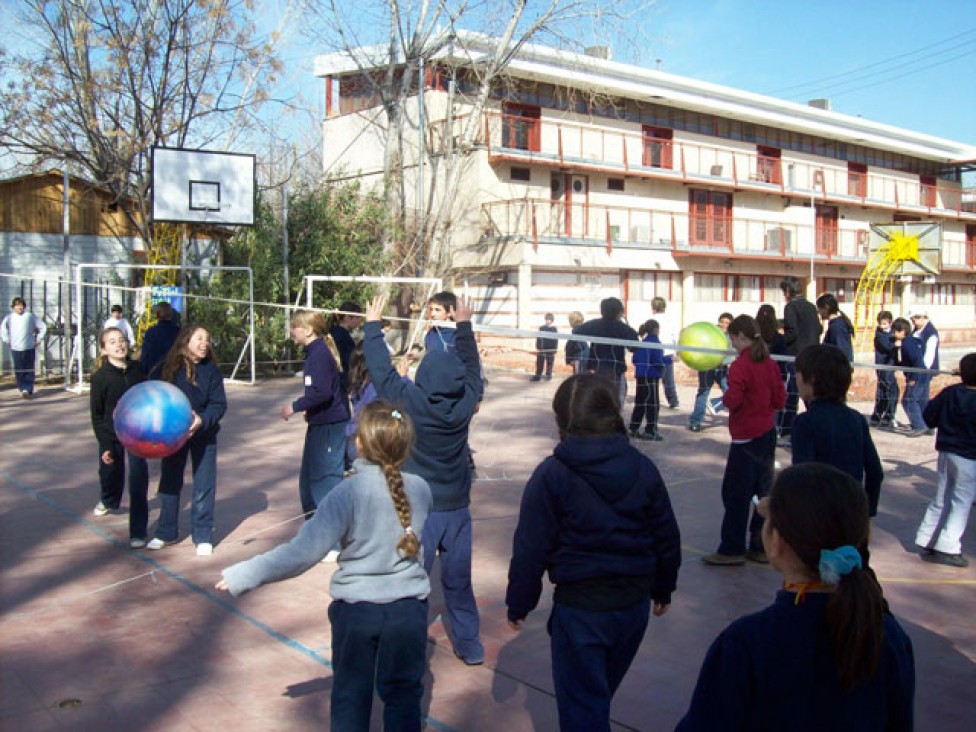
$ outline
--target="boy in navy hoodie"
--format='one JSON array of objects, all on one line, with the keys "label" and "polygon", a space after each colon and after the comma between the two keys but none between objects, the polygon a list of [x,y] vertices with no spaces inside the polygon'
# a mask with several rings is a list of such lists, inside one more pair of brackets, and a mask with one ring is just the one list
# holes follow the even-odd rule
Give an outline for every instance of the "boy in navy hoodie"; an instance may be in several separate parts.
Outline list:
[{"label": "boy in navy hoodie", "polygon": [[403,469],[423,477],[431,488],[433,503],[422,537],[425,570],[430,573],[436,557],[440,556],[442,585],[450,623],[449,633],[455,654],[468,666],[484,663],[484,649],[480,639],[480,620],[471,582],[472,523],[469,506],[472,472],[468,442],[469,425],[482,394],[479,356],[471,324],[471,304],[464,298],[459,298],[454,312],[456,323],[453,353],[440,349],[428,350],[418,368],[413,382],[405,381],[392,365],[383,335],[381,320],[387,298],[379,295],[368,304],[364,327],[363,351],[370,377],[378,396],[400,406],[413,420],[416,432],[415,446]]},{"label": "boy in navy hoodie", "polygon": [[[922,416],[922,392],[925,391],[927,402],[928,380],[921,380],[922,371],[905,370],[905,388],[902,397],[902,404],[910,422],[908,430],[905,434],[910,437],[918,437],[924,435],[927,429]],[[892,338],[898,350],[897,364],[907,369],[924,369],[922,341],[912,336],[912,325],[903,318],[897,318],[892,325]]]}]

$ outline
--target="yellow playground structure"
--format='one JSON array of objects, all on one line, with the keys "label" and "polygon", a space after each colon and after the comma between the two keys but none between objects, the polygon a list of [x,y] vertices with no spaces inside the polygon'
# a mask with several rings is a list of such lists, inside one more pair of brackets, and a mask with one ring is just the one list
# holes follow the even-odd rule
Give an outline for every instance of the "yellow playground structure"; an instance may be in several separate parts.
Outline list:
[{"label": "yellow playground structure", "polygon": [[927,222],[905,222],[889,224],[871,224],[868,259],[859,281],[855,297],[855,329],[857,336],[855,352],[871,351],[877,313],[893,301],[895,279],[903,275],[920,274],[924,276],[939,275],[941,268],[941,258],[942,224]]},{"label": "yellow playground structure", "polygon": [[[167,223],[155,223],[153,227],[153,241],[147,252],[147,265],[180,265],[183,237],[183,227],[177,224]],[[176,285],[181,272],[177,269],[157,269],[147,268],[143,275],[143,286],[146,290],[155,285]],[[152,310],[153,306],[151,299],[147,297],[143,312],[138,321],[136,332],[136,341],[141,344],[144,331],[153,324]]]}]

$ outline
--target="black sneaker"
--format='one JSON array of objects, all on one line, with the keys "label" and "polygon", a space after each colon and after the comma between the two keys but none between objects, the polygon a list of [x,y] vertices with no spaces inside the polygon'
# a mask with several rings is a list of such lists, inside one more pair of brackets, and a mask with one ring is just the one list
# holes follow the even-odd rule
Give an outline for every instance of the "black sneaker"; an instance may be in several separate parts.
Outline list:
[{"label": "black sneaker", "polygon": [[926,562],[959,568],[964,568],[969,566],[968,560],[961,554],[951,554],[932,549],[931,551],[920,555],[921,560]]},{"label": "black sneaker", "polygon": [[704,427],[700,424],[696,424],[692,423],[687,426],[687,430],[694,432],[700,432],[704,431]]}]

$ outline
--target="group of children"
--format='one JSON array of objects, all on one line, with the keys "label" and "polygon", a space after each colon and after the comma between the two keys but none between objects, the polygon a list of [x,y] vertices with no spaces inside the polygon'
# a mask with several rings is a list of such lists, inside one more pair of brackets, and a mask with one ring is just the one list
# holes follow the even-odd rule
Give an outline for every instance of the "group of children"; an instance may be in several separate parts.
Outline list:
[{"label": "group of children", "polygon": [[[375,398],[360,400],[353,472],[343,480],[348,401],[339,381],[342,361],[318,314],[302,311],[292,317],[292,337],[306,349],[304,396],[281,410],[284,418],[304,410],[309,425],[300,486],[307,521],[293,541],[226,569],[215,587],[235,594],[304,572],[338,548],[338,567],[332,577],[333,729],[366,729],[375,688],[383,702],[387,729],[420,730],[430,570],[439,557],[453,652],[468,665],[485,660],[471,580],[471,466],[467,432],[484,390],[469,301],[444,307],[454,326],[434,325],[427,351],[412,382],[394,367],[382,330],[383,296],[368,304],[361,353]],[[715,729],[733,720],[748,726],[771,726],[799,708],[810,726],[910,727],[914,679],[910,642],[888,611],[867,559],[869,520],[877,511],[882,472],[866,419],[844,403],[851,378],[850,360],[832,345],[810,346],[795,363],[798,389],[808,408],[793,423],[793,466],[774,478],[775,415],[787,399],[782,374],[756,320],[743,314],[728,323],[728,337],[735,352],[724,397],[732,440],[721,490],[725,511],[718,550],[702,559],[710,565],[768,562],[784,576],[784,588],[770,608],[732,624],[710,648],[682,730]],[[610,704],[640,645],[650,616],[667,613],[681,561],[680,533],[661,474],[628,440],[643,422],[654,426],[662,351],[639,348],[638,401],[645,408],[629,431],[620,416],[621,386],[608,345],[608,373],[579,373],[560,384],[552,404],[560,441],[526,484],[515,532],[506,601],[510,626],[517,631],[539,601],[544,573],[555,586],[549,629],[560,729],[608,729]],[[194,463],[193,537],[197,547],[210,546],[216,457],[216,434],[226,403],[205,329],[188,326],[169,354],[161,374],[186,392],[194,408],[193,436],[184,449],[164,461],[158,542],[176,539],[175,515],[187,454]],[[957,556],[976,476],[976,353],[960,363],[963,383],[934,398],[923,416],[938,432],[940,488],[915,539],[930,562]],[[92,411],[104,472],[102,502],[118,505],[122,451],[103,423],[122,391],[145,377],[128,356],[124,333],[111,327],[101,334],[104,362],[93,377]],[[141,482],[132,495],[145,505],[145,463],[130,457],[130,481]],[[145,510],[130,513],[132,541],[146,536]],[[641,326],[640,337],[653,344],[660,327],[653,319]],[[317,424],[342,427],[317,437]],[[325,452],[331,462],[325,470],[315,467]],[[101,425],[96,423],[96,376]]]}]

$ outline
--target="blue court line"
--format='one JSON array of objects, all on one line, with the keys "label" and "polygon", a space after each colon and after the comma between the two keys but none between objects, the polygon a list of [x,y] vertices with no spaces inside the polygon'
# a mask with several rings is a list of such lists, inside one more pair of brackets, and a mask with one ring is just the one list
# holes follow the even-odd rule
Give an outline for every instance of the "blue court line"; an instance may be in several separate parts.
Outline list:
[{"label": "blue court line", "polygon": [[[329,670],[333,670],[331,662],[315,651],[244,612],[231,603],[192,582],[177,572],[167,567],[143,552],[131,551],[126,543],[121,542],[94,524],[78,516],[54,499],[24,484],[6,472],[0,472],[0,479],[12,485],[23,493],[53,509],[65,517],[116,547],[130,552],[131,557],[136,558],[163,573],[192,591],[204,597],[229,613],[271,636],[275,640],[296,651]],[[452,727],[431,717],[426,717],[425,722],[438,732],[461,732]]]}]

